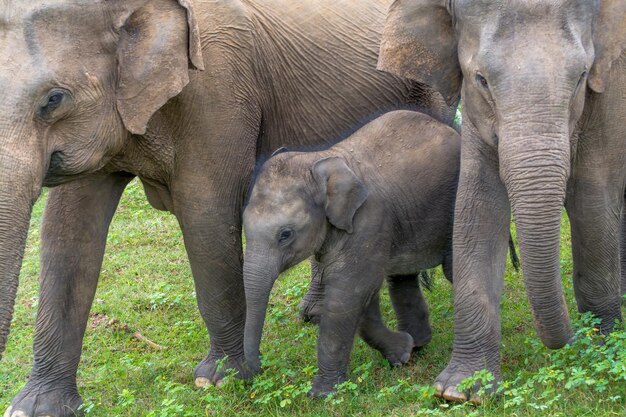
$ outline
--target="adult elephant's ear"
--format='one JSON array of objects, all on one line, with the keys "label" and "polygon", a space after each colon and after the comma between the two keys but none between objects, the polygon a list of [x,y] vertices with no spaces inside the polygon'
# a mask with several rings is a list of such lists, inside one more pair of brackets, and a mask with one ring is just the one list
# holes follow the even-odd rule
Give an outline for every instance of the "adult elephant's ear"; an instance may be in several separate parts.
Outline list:
[{"label": "adult elephant's ear", "polygon": [[201,48],[199,31],[192,5],[190,0],[127,1],[128,12],[119,30],[120,38],[118,45],[118,68],[117,109],[127,129],[133,134],[143,134],[152,115],[170,99],[180,93],[189,81],[188,68],[204,69]]},{"label": "adult elephant's ear", "polygon": [[328,157],[318,161],[313,165],[312,172],[314,178],[319,186],[325,202],[325,206],[326,216],[332,225],[349,233],[353,233],[353,219],[356,212],[363,204],[367,200],[368,192],[365,186],[348,166],[343,158],[339,157]]},{"label": "adult elephant's ear", "polygon": [[451,16],[448,10],[449,0],[395,0],[389,8],[381,43],[378,65],[378,69],[402,77],[412,79],[431,86],[440,92],[448,104],[457,103],[462,83],[462,76],[458,59],[457,42]]},{"label": "adult elephant's ear", "polygon": [[600,11],[594,32],[595,60],[594,64],[589,74],[588,84],[591,89],[599,93],[604,92],[611,68],[615,61],[619,58],[626,48],[626,0],[602,0],[600,3]]}]

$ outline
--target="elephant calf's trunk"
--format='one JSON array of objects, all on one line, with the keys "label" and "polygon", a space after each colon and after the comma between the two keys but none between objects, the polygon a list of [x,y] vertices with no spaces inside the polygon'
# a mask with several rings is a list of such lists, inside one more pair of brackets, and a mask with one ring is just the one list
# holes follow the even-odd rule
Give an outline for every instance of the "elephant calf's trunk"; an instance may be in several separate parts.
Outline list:
[{"label": "elephant calf's trunk", "polygon": [[[244,282],[247,308],[244,341],[244,350],[246,361],[248,365],[254,373],[260,372],[261,365],[260,360],[260,346],[266,313],[269,301],[271,290],[278,274],[273,267],[271,272],[268,274],[266,268],[259,268],[257,264],[246,255],[244,262]],[[264,271],[260,274],[256,271]]]}]

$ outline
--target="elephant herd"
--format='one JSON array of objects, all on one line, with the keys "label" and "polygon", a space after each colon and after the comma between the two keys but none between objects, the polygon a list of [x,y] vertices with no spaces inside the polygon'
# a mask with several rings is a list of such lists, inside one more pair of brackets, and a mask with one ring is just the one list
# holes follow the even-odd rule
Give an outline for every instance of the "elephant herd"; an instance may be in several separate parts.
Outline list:
[{"label": "elephant herd", "polygon": [[[245,379],[259,371],[259,345],[269,290],[280,272],[314,254],[317,275],[306,303],[319,303],[319,369],[310,394],[325,395],[345,378],[352,342],[357,332],[393,364],[406,363],[413,348],[431,340],[427,307],[420,293],[417,272],[441,264],[454,287],[455,333],[451,360],[434,382],[437,395],[456,402],[469,399],[456,388],[462,380],[485,368],[500,378],[500,304],[511,217],[515,220],[525,283],[538,335],[549,348],[563,347],[573,336],[562,288],[559,263],[559,234],[563,206],[570,217],[574,266],[573,279],[578,311],[595,313],[605,334],[621,316],[620,270],[626,259],[624,199],[626,187],[626,6],[625,0],[102,0],[6,0],[0,7],[0,353],[6,347],[32,208],[43,187],[50,187],[42,228],[40,292],[34,343],[34,361],[29,379],[4,416],[73,416],[81,404],[76,381],[82,342],[103,259],[109,226],[125,187],[137,176],[152,207],[174,213],[181,228],[195,284],[199,309],[210,336],[210,349],[195,371],[196,385],[217,384],[232,367]],[[386,276],[398,322],[398,331],[389,330],[380,318],[378,291]],[[450,127],[462,98],[462,138]],[[242,223],[248,240],[244,259],[242,247]]]}]

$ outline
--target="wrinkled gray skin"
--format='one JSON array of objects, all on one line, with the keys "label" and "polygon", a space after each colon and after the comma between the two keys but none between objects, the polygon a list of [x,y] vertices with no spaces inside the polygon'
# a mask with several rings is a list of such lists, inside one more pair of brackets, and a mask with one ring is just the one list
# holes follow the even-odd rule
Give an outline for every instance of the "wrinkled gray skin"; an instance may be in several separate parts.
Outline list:
[{"label": "wrinkled gray skin", "polygon": [[34,364],[29,381],[13,402],[6,416],[71,416],[81,402],[75,382],[82,340],[102,261],[109,224],[125,187],[134,176],[141,178],[149,201],[155,208],[172,212],[179,219],[196,286],[200,311],[210,333],[211,352],[196,369],[197,384],[217,383],[224,374],[216,371],[216,361],[228,355],[226,363],[243,373],[243,336],[245,309],[241,259],[241,208],[257,158],[282,145],[317,146],[341,134],[375,112],[412,104],[450,123],[455,113],[434,90],[375,70],[376,58],[388,0],[318,0],[310,3],[287,0],[208,0],[195,2],[167,0],[44,0],[35,2],[5,1],[0,6],[0,83],[4,95],[0,103],[0,352],[4,351],[14,303],[18,276],[32,207],[43,186],[59,186],[49,192],[42,231],[41,252],[41,289],[34,349]]},{"label": "wrinkled gray skin", "polygon": [[[620,245],[621,271],[621,287],[622,303],[626,302],[626,298],[624,298],[626,295],[626,210],[626,206],[622,206],[622,225]],[[625,203],[626,201],[626,191],[625,193]]]},{"label": "wrinkled gray skin", "polygon": [[565,204],[570,220],[574,266],[574,286],[579,312],[592,312],[601,319],[601,331],[609,333],[616,319],[621,319],[620,302],[619,232],[626,180],[626,113],[623,106],[626,95],[626,2],[619,0],[513,0],[505,2],[493,0],[396,0],[390,8],[381,47],[379,68],[433,85],[452,101],[462,92],[463,114],[461,170],[455,217],[454,244],[455,339],[451,362],[435,381],[437,393],[447,399],[463,401],[469,396],[456,390],[460,381],[485,367],[500,378],[500,301],[511,211],[515,220],[525,282],[537,332],[548,348],[560,348],[573,338],[560,278],[559,237],[562,209]]},{"label": "wrinkled gray skin", "polygon": [[[406,364],[413,348],[426,345],[431,337],[427,308],[417,281],[417,272],[443,264],[446,272],[451,262],[452,223],[459,167],[460,138],[455,130],[423,114],[409,111],[397,111],[383,115],[330,149],[319,152],[290,152],[278,154],[265,163],[256,181],[243,216],[246,245],[244,261],[244,280],[247,308],[244,348],[247,362],[258,372],[260,365],[260,342],[270,291],[279,274],[313,254],[318,262],[324,287],[323,309],[321,315],[318,344],[318,372],[309,395],[317,396],[329,394],[335,385],[345,380],[350,353],[357,328],[366,342],[378,350],[394,365]],[[385,276],[389,278],[391,298],[398,318],[399,332],[391,332],[382,321],[379,308],[378,292]]]}]

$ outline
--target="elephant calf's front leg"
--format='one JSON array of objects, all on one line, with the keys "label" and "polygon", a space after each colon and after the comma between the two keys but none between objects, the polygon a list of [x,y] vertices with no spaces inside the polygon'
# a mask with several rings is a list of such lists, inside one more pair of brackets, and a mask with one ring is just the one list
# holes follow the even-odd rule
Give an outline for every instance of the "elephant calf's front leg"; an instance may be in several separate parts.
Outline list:
[{"label": "elephant calf's front leg", "polygon": [[[324,271],[325,294],[323,311],[320,323],[318,342],[318,372],[309,395],[316,397],[328,395],[335,390],[335,386],[346,380],[350,355],[357,329],[363,317],[363,313],[370,302],[379,290],[384,272],[380,270],[377,275],[369,265],[361,268],[355,265],[346,265],[346,262],[336,262],[344,267],[327,267]],[[345,256],[350,259],[357,259],[361,255]],[[379,279],[370,279],[371,276],[382,277]]]},{"label": "elephant calf's front leg", "polygon": [[306,294],[299,305],[301,312],[301,317],[303,321],[319,324],[323,307],[324,289],[322,281],[322,274],[321,267],[314,257],[310,257],[311,273],[311,280],[309,288]]}]

